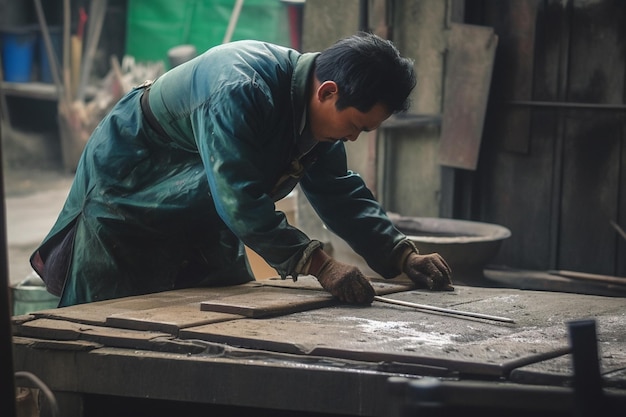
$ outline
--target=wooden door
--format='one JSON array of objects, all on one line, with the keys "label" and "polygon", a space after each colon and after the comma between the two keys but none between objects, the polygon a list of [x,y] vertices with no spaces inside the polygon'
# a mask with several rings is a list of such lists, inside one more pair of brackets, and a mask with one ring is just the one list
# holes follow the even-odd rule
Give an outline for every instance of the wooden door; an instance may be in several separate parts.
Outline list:
[{"label": "wooden door", "polygon": [[626,2],[618,0],[545,0],[508,0],[466,1],[466,21],[493,27],[499,39],[480,161],[471,186],[475,204],[469,211],[474,219],[501,224],[511,228],[512,236],[503,246],[496,263],[523,269],[562,269],[610,275],[626,276],[626,241],[618,232],[612,223],[626,227]]}]

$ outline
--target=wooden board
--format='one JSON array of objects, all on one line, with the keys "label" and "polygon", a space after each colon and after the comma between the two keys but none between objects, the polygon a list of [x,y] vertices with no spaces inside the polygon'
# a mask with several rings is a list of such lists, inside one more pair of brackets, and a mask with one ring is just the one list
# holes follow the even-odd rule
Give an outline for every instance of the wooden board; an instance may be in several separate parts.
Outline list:
[{"label": "wooden board", "polygon": [[538,77],[532,72],[535,67],[535,56],[533,48],[543,46],[545,40],[537,37],[542,31],[536,30],[539,0],[526,0],[511,2],[493,2],[486,7],[488,25],[493,27],[499,38],[498,47],[495,58],[492,88],[494,92],[491,97],[490,110],[492,114],[491,125],[486,127],[497,139],[497,147],[506,151],[528,154],[530,145],[531,109],[527,106],[513,105],[509,102],[520,101],[526,102],[533,99],[533,83],[536,76],[539,81],[539,94],[546,94],[545,79],[550,76]]},{"label": "wooden board", "polygon": [[603,283],[596,281],[590,281],[579,280],[563,276],[556,275],[541,271],[535,271],[508,269],[485,269],[484,273],[485,277],[493,282],[494,286],[499,285],[509,288],[549,291],[619,297],[626,297],[626,285],[618,285]]},{"label": "wooden board", "polygon": [[103,345],[99,343],[81,340],[46,340],[16,336],[12,338],[14,345],[26,345],[35,349],[39,349],[63,351],[88,351],[102,347]]},{"label": "wooden board", "polygon": [[267,287],[263,287],[247,293],[222,298],[215,300],[204,301],[200,303],[200,310],[207,312],[214,312],[231,314],[254,318],[280,315],[326,307],[331,305],[336,302],[331,295],[326,292],[295,289],[283,289]]},{"label": "wooden board", "polygon": [[256,282],[228,287],[204,288],[194,288],[156,293],[90,303],[82,307],[74,306],[40,311],[32,314],[34,317],[63,319],[79,323],[98,325],[106,325],[108,317],[118,314],[128,314],[133,311],[138,312],[158,308],[169,308],[179,305],[184,305],[213,298],[233,295],[245,292],[252,288],[259,287]]},{"label": "wooden board", "polygon": [[452,23],[450,31],[447,64],[445,77],[443,113],[439,154],[439,163],[446,166],[472,170],[476,170],[482,136],[485,113],[490,88],[493,63],[498,39],[493,30],[487,27]]},{"label": "wooden board", "polygon": [[[257,318],[292,313],[326,307],[333,304],[337,301],[328,293],[323,290],[317,279],[311,276],[299,277],[297,281],[290,280],[272,279],[259,281],[260,288],[236,295],[213,300],[202,301],[200,307],[201,311],[233,314],[253,318]],[[414,285],[407,283],[402,283],[370,281],[377,295],[383,295],[395,293],[411,289]]]},{"label": "wooden board", "polygon": [[99,343],[108,346],[138,349],[149,349],[153,339],[172,337],[168,334],[155,332],[149,332],[119,329],[69,322],[69,321],[46,319],[36,319],[14,328],[14,334],[18,336],[55,340],[84,340]]},{"label": "wooden board", "polygon": [[178,305],[118,313],[107,317],[106,322],[107,326],[126,329],[167,332],[172,335],[176,336],[181,328],[196,326],[206,324],[239,319],[245,317],[241,315],[206,311],[201,311],[199,302],[180,305]]}]

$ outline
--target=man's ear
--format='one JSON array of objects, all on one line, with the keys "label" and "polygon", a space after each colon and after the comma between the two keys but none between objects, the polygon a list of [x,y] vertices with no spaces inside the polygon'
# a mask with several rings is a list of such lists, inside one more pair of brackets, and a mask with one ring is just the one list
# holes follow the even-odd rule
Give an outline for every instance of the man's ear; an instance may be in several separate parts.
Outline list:
[{"label": "man's ear", "polygon": [[318,87],[317,92],[317,97],[320,102],[322,102],[329,99],[333,99],[338,93],[338,88],[337,84],[333,81],[325,81]]}]

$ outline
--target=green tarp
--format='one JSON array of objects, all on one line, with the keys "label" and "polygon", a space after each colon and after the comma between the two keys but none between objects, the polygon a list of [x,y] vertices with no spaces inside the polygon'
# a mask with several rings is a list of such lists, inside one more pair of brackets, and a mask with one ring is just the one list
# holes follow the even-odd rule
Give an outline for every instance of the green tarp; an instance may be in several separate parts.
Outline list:
[{"label": "green tarp", "polygon": [[[126,54],[132,56],[138,61],[163,61],[168,69],[167,51],[174,46],[185,44],[194,45],[199,53],[211,47],[222,43],[236,0],[129,0],[128,10]],[[291,47],[289,39],[289,23],[286,5],[279,0],[245,0],[231,40],[256,39]]]}]

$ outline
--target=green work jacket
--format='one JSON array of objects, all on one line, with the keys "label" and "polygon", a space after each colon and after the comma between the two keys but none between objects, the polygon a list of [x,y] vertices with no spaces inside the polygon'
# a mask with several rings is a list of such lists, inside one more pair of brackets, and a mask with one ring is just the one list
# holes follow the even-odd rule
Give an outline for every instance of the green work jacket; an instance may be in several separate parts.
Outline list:
[{"label": "green work jacket", "polygon": [[306,140],[306,103],[316,55],[256,41],[240,41],[212,48],[200,56],[165,73],[150,86],[149,105],[165,134],[160,134],[147,123],[139,102],[146,88],[136,88],[123,97],[97,127],[84,148],[68,198],[57,221],[39,249],[44,259],[52,246],[70,231],[75,234],[61,300],[61,306],[199,285],[231,285],[254,280],[245,253],[244,244],[262,256],[282,277],[297,276],[311,252],[321,245],[287,222],[285,214],[275,209],[275,202],[289,193],[298,184],[326,226],[344,240],[379,273],[388,279],[401,273],[394,264],[394,250],[406,237],[395,228],[358,175],[348,170],[343,142],[319,143]]}]

